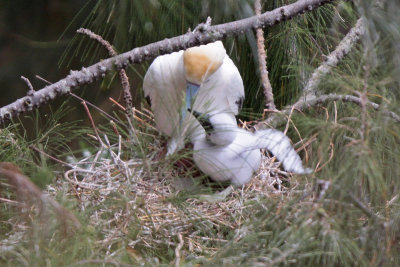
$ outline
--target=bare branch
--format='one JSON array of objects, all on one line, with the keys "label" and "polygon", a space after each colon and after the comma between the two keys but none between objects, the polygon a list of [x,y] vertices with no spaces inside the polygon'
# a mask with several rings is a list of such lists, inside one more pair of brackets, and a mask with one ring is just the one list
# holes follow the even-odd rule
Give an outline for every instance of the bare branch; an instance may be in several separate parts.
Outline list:
[{"label": "bare branch", "polygon": [[[302,98],[298,101],[291,107],[298,111],[303,111],[308,108],[316,106],[327,102],[338,101],[348,102],[356,104],[362,108],[364,101],[366,101],[366,106],[370,107],[376,110],[380,110],[380,105],[376,103],[367,100],[362,100],[361,98],[355,96],[349,95],[327,94],[326,95],[322,95],[315,98],[306,100]],[[291,110],[287,106],[282,112],[276,113],[265,121],[263,123],[274,126],[279,124],[280,122],[285,121],[285,116],[278,116],[281,115],[289,115]],[[390,117],[395,121],[400,123],[400,116],[393,112],[383,110],[385,111],[381,111],[386,115]]]},{"label": "bare branch", "polygon": [[[364,19],[360,18],[355,25],[341,41],[333,52],[328,55],[326,60],[313,72],[307,84],[303,90],[303,94],[296,103],[283,109],[282,113],[288,115],[293,105],[298,110],[306,109],[307,105],[312,106],[318,104],[318,103],[327,101],[333,97],[321,96],[317,99],[316,90],[319,85],[322,78],[325,75],[342,60],[344,56],[348,54],[352,48],[365,32]],[[279,116],[280,112],[272,114],[266,121],[260,123],[260,126],[265,123],[274,126],[284,122],[285,120],[283,116]],[[359,104],[359,97],[347,96],[340,100],[349,102],[351,98],[353,103]],[[358,99],[357,102],[353,99]],[[389,115],[393,118],[393,115]]]},{"label": "bare branch", "polygon": [[53,84],[52,83],[44,78],[38,75],[35,75],[36,78],[40,80],[49,85]]},{"label": "bare branch", "polygon": [[360,18],[355,25],[341,41],[334,51],[328,55],[326,59],[318,68],[314,70],[307,84],[303,90],[304,97],[311,97],[315,96],[315,91],[317,87],[318,87],[323,76],[330,72],[332,68],[337,66],[337,65],[343,58],[346,55],[350,52],[352,48],[355,44],[365,32],[364,18]]},{"label": "bare branch", "polygon": [[[133,107],[132,102],[132,97],[130,91],[130,86],[128,78],[125,69],[124,70],[123,68],[119,70],[119,75],[121,82],[124,94],[124,99],[127,113],[130,118],[133,118],[132,107]],[[107,49],[110,56],[113,57],[117,56],[117,54],[110,43],[102,38],[101,36],[96,34],[89,30],[87,29],[81,28],[76,31],[79,33],[84,34],[97,41]]]},{"label": "bare branch", "polygon": [[21,79],[24,80],[28,87],[28,91],[27,94],[28,96],[32,96],[34,94],[35,90],[34,90],[32,85],[29,79],[23,76],[21,76]]},{"label": "bare branch", "polygon": [[[264,31],[260,28],[256,30],[257,42],[258,55],[259,67],[260,75],[264,92],[266,103],[266,108],[272,110],[276,109],[275,103],[274,105],[273,91],[268,75],[267,65],[266,58],[267,57],[264,42]],[[255,0],[255,14],[260,16],[261,12],[261,5],[260,0]]]},{"label": "bare branch", "polygon": [[0,124],[24,112],[26,112],[38,107],[56,98],[69,93],[82,85],[89,84],[105,76],[105,74],[115,68],[119,70],[127,67],[128,64],[134,64],[155,58],[160,55],[165,54],[195,46],[221,40],[229,36],[233,36],[240,35],[249,30],[266,27],[282,22],[324,4],[333,2],[333,0],[300,0],[292,4],[288,5],[266,12],[259,16],[255,16],[248,18],[228,23],[206,27],[195,32],[189,32],[183,35],[160,41],[141,47],[136,48],[132,50],[111,58],[106,59],[79,71],[71,71],[67,77],[55,83],[35,92],[32,96],[26,96],[0,109]]}]

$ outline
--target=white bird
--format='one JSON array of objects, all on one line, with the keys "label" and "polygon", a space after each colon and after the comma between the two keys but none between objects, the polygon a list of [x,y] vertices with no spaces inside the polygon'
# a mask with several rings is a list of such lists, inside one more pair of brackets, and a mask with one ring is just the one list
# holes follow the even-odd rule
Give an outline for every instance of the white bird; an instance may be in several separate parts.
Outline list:
[{"label": "white bird", "polygon": [[223,113],[211,114],[204,114],[194,111],[193,114],[198,120],[204,129],[191,136],[191,140],[194,146],[194,161],[199,169],[216,181],[229,181],[236,186],[242,185],[247,183],[251,180],[253,173],[259,169],[261,164],[261,154],[260,149],[267,149],[282,163],[284,170],[299,174],[309,174],[313,170],[303,168],[301,159],[292,146],[288,137],[283,133],[274,129],[259,130],[254,133],[245,130],[238,127],[235,120],[230,116]]},{"label": "white bird", "polygon": [[210,114],[223,112],[233,118],[240,110],[244,97],[244,87],[239,71],[226,53],[222,43],[219,41],[209,44],[157,57],[149,68],[145,76],[143,84],[144,94],[151,104],[157,128],[164,134],[172,138],[168,142],[168,156],[183,147],[185,138],[199,129],[200,125],[192,115],[187,115],[187,108]]}]

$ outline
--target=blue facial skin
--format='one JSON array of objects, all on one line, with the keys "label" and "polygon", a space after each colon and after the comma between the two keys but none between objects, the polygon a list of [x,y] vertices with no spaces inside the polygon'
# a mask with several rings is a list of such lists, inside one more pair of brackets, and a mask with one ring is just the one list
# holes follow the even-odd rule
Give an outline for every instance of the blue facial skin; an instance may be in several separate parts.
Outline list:
[{"label": "blue facial skin", "polygon": [[186,103],[185,107],[182,107],[181,113],[181,117],[180,121],[181,125],[186,116],[186,113],[188,109],[190,110],[192,109],[192,105],[197,94],[199,89],[200,85],[195,84],[188,82],[187,83],[186,93],[186,97],[185,101]]}]

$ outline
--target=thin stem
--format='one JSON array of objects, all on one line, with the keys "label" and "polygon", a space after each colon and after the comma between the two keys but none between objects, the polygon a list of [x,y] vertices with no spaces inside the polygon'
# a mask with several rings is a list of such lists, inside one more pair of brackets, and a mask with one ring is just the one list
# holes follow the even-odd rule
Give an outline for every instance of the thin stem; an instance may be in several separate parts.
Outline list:
[{"label": "thin stem", "polygon": [[[124,98],[126,109],[126,111],[129,117],[133,118],[132,109],[133,105],[132,104],[132,97],[130,91],[130,86],[128,78],[125,69],[120,68],[122,69],[119,70],[119,75],[124,94]],[[89,30],[87,29],[81,28],[77,30],[77,32],[78,33],[84,34],[97,41],[106,48],[110,56],[113,57],[117,56],[117,54],[110,43],[102,38],[101,36],[96,34]]]},{"label": "thin stem", "polygon": [[[270,81],[268,77],[267,63],[266,58],[267,58],[266,51],[264,43],[265,42],[264,37],[264,31],[260,28],[256,29],[257,43],[258,56],[260,76],[261,76],[262,85],[265,97],[266,104],[266,108],[272,110],[276,110],[276,107],[274,103],[273,90]],[[255,15],[261,15],[261,5],[260,0],[255,0]]]}]

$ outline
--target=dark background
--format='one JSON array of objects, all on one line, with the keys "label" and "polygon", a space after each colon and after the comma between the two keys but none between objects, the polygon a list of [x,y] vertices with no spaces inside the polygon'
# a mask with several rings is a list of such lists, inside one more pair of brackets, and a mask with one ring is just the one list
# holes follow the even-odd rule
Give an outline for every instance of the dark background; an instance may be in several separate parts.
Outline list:
[{"label": "dark background", "polygon": [[0,88],[1,92],[0,107],[8,104],[25,95],[27,88],[25,84],[20,78],[21,75],[28,77],[36,90],[42,88],[45,84],[34,77],[38,75],[50,81],[55,81],[63,77],[67,74],[67,69],[58,67],[59,60],[73,33],[69,32],[60,40],[58,40],[61,35],[70,23],[85,1],[79,0],[35,0],[31,1],[21,0],[0,0]]},{"label": "dark background", "polygon": [[[71,0],[35,0],[31,1],[21,0],[10,1],[6,0],[0,0],[0,107],[7,105],[26,95],[28,85],[19,77],[24,76],[30,80],[36,91],[46,86],[44,82],[34,77],[38,75],[51,82],[55,82],[67,76],[71,69],[76,70],[93,63],[84,58],[81,54],[76,54],[72,52],[64,53],[72,43],[72,38],[77,36],[75,31],[82,26],[86,15],[97,1]],[[107,100],[110,96],[122,103],[121,92],[117,80],[111,76],[102,81],[77,89],[74,93],[93,103],[109,112],[117,109]],[[60,121],[82,120],[88,122],[85,112],[79,100],[68,96],[65,96],[39,108],[39,113],[42,118],[55,110],[67,100],[68,114]],[[31,120],[25,118],[33,116],[34,111],[19,117],[29,129]],[[102,118],[98,112],[92,112],[95,120]],[[67,60],[61,60],[64,55],[75,55]],[[93,42],[88,38],[78,36],[83,39],[85,43]],[[114,80],[111,86],[102,84]],[[101,58],[108,57],[104,52]]]}]

